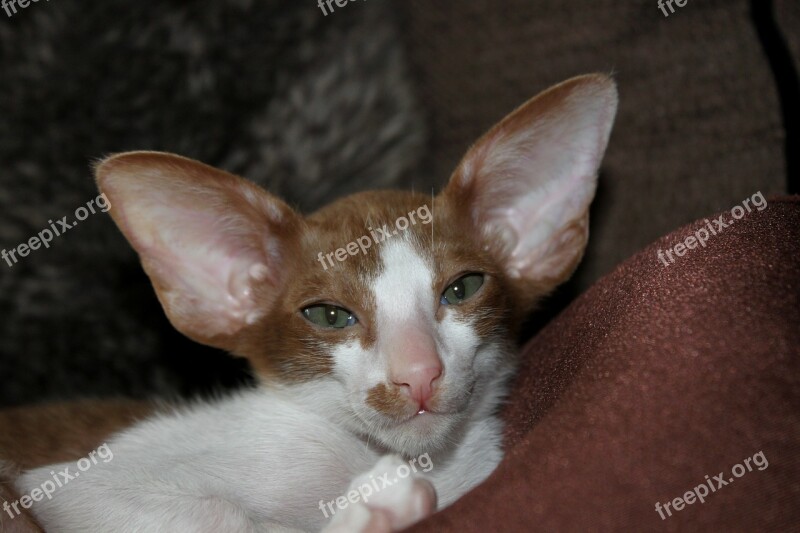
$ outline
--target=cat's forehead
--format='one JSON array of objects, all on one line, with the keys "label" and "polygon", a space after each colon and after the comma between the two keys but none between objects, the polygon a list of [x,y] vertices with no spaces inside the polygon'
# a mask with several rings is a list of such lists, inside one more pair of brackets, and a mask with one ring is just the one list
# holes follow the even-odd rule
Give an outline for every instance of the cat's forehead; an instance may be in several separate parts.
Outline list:
[{"label": "cat's forehead", "polygon": [[322,207],[307,217],[311,219],[324,219],[330,216],[340,216],[343,211],[350,210],[360,214],[385,212],[390,213],[398,209],[402,210],[407,206],[414,206],[421,203],[429,203],[434,201],[434,197],[422,193],[404,190],[384,189],[386,190],[374,190],[357,192],[337,199]]},{"label": "cat's forehead", "polygon": [[494,266],[479,243],[476,234],[457,206],[452,206],[440,196],[434,198],[423,194],[400,191],[373,191],[352,195],[333,203],[308,217],[301,248],[299,271],[310,273],[314,286],[324,285],[338,287],[337,292],[352,292],[373,285],[381,277],[380,286],[389,285],[388,268],[398,280],[391,282],[394,289],[399,290],[402,280],[409,282],[413,279],[419,288],[423,264],[428,287],[432,288],[460,270],[492,271]]},{"label": "cat's forehead", "polygon": [[380,259],[380,251],[391,241],[407,240],[415,242],[421,253],[430,242],[422,237],[433,228],[436,208],[433,199],[424,195],[397,191],[372,191],[352,195],[337,201],[306,218],[307,226],[303,235],[302,250],[303,260],[309,264],[316,263],[315,269],[320,269],[328,273],[335,272],[362,279],[366,276],[371,277],[379,273],[385,262]]},{"label": "cat's forehead", "polygon": [[370,191],[354,194],[333,202],[307,217],[309,228],[321,238],[329,238],[341,243],[351,241],[370,231],[387,226],[391,229],[408,224],[403,231],[418,232],[426,219],[430,221],[436,210],[435,199],[426,195],[404,191],[388,191]]},{"label": "cat's forehead", "polygon": [[426,254],[409,238],[399,238],[385,244],[380,250],[381,270],[369,283],[380,319],[389,321],[404,322],[414,317],[428,318],[433,316],[430,293],[436,283],[437,274],[433,259],[430,254]]}]

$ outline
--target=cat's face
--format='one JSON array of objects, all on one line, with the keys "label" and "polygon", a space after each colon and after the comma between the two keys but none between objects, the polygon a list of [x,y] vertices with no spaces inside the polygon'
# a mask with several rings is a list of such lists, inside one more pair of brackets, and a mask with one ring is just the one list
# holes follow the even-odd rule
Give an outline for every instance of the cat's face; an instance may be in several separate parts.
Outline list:
[{"label": "cat's face", "polygon": [[512,366],[512,350],[509,342],[521,306],[501,266],[481,243],[481,235],[470,225],[467,215],[447,198],[400,192],[374,192],[355,195],[334,204],[308,218],[298,240],[299,248],[285,266],[291,271],[272,309],[260,320],[239,349],[262,374],[288,381],[306,381],[328,376],[335,384],[336,402],[348,411],[341,415],[352,427],[393,449],[430,451],[447,443],[447,436],[478,407],[477,402],[498,388]]},{"label": "cat's face", "polygon": [[348,196],[306,218],[252,183],[197,162],[169,154],[137,152],[111,157],[97,167],[97,181],[112,205],[110,213],[138,253],[172,325],[195,340],[247,357],[268,381],[316,383],[333,404],[342,405],[341,423],[402,452],[426,451],[448,443],[464,420],[500,390],[511,363],[509,344],[518,321],[538,297],[568,278],[580,260],[588,237],[588,209],[596,188],[596,175],[609,136],[618,101],[614,84],[607,77],[595,75],[571,79],[535,97],[495,126],[472,147],[453,174],[445,190],[433,198],[414,193],[376,192]]}]

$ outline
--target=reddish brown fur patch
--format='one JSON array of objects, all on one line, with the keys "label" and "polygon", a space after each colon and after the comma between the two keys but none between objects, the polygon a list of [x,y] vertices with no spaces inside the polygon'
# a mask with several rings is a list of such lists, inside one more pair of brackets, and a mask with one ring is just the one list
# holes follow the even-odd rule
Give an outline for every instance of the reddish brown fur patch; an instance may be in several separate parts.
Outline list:
[{"label": "reddish brown fur patch", "polygon": [[379,412],[390,417],[400,419],[404,418],[413,414],[414,408],[407,396],[405,396],[397,386],[381,383],[368,391],[366,403]]},{"label": "reddish brown fur patch", "polygon": [[131,425],[155,411],[154,404],[129,400],[87,400],[75,402],[16,408],[0,411],[0,459],[10,461],[20,469],[25,470],[57,462],[77,460],[98,447],[112,434]]}]

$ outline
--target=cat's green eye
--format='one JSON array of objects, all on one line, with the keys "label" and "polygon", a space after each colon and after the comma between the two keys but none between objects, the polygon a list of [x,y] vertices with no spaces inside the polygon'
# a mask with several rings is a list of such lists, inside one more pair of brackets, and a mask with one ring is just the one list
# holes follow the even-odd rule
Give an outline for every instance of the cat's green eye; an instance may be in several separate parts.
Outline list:
[{"label": "cat's green eye", "polygon": [[467,274],[449,285],[442,295],[440,302],[443,305],[455,305],[467,300],[473,296],[483,284],[485,277],[481,274]]},{"label": "cat's green eye", "polygon": [[357,321],[354,315],[347,310],[337,306],[324,304],[320,304],[307,307],[302,310],[303,316],[312,323],[322,327],[331,328],[343,328],[354,325]]}]

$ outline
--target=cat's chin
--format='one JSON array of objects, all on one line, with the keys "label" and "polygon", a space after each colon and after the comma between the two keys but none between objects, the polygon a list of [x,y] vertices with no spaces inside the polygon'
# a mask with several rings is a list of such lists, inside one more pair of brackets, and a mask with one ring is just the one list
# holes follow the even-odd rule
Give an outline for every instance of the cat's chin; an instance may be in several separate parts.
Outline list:
[{"label": "cat's chin", "polygon": [[416,414],[408,419],[381,428],[376,435],[381,442],[390,449],[407,457],[418,456],[427,453],[433,453],[446,447],[452,443],[452,435],[458,426],[463,415],[455,413],[441,413],[425,412]]}]

